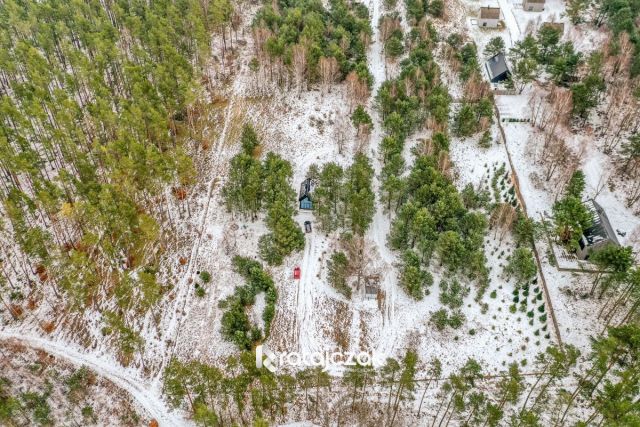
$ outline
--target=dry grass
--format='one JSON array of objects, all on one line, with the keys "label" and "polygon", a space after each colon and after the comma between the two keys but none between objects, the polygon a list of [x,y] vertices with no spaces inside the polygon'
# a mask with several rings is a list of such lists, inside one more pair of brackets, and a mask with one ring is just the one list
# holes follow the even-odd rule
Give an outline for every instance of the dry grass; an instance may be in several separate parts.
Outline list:
[{"label": "dry grass", "polygon": [[233,101],[233,105],[230,114],[225,143],[226,146],[231,146],[237,143],[240,139],[243,126],[248,123],[252,124],[260,139],[264,142],[266,135],[263,117],[270,109],[271,105],[268,99],[253,97],[236,97]]},{"label": "dry grass", "polygon": [[284,351],[297,348],[297,335],[298,329],[296,326],[296,313],[289,307],[282,306],[281,301],[282,295],[280,295],[274,319],[271,325],[269,341],[270,343],[270,347],[277,351]]},{"label": "dry grass", "polygon": [[225,146],[232,146],[239,142],[243,126],[246,122],[247,106],[242,98],[236,98],[233,103],[232,108],[230,112],[229,121],[227,125],[227,131],[224,143]]},{"label": "dry grass", "polygon": [[333,340],[341,351],[348,351],[350,339],[350,329],[353,318],[353,314],[346,303],[336,300],[332,300],[330,308],[331,312],[328,317],[328,318],[332,319],[330,335]]},{"label": "dry grass", "polygon": [[358,347],[360,351],[369,351],[371,342],[370,335],[370,331],[368,325],[372,324],[373,317],[370,313],[362,312],[360,318],[360,322],[359,329],[360,327],[359,347]]},{"label": "dry grass", "polygon": [[41,329],[47,334],[50,334],[55,328],[55,323],[51,321],[44,321],[46,322],[41,322],[40,325]]}]

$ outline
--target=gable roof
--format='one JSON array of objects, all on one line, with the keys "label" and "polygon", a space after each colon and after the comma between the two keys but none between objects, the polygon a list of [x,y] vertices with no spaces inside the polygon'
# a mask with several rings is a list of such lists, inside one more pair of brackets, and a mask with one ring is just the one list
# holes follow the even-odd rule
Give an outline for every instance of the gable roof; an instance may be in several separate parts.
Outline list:
[{"label": "gable roof", "polygon": [[307,198],[311,199],[310,194],[312,190],[313,183],[311,179],[312,178],[306,178],[301,184],[299,194],[298,201],[302,201],[303,199]]},{"label": "gable roof", "polygon": [[588,203],[584,203],[592,216],[593,225],[583,231],[584,236],[588,245],[592,245],[604,240],[607,240],[617,245],[619,245],[616,235],[604,210],[594,199],[590,199]]},{"label": "gable roof", "polygon": [[499,19],[500,17],[500,7],[481,7],[480,10],[480,18],[483,19]]},{"label": "gable roof", "polygon": [[500,52],[487,60],[486,64],[490,79],[492,80],[497,77],[509,72],[504,53]]},{"label": "gable roof", "polygon": [[377,295],[378,291],[378,287],[375,286],[365,285],[365,294],[370,295]]}]

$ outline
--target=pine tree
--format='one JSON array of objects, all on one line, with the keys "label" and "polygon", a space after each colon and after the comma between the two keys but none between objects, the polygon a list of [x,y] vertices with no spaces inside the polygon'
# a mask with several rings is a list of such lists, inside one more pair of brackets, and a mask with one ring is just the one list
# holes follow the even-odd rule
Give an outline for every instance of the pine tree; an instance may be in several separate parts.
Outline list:
[{"label": "pine tree", "polygon": [[487,57],[492,57],[496,55],[505,51],[505,44],[503,38],[499,36],[490,39],[486,46],[484,50],[484,55]]},{"label": "pine tree", "polygon": [[[562,348],[552,346],[548,347],[544,352],[537,355],[535,363],[538,373],[533,384],[528,392],[520,410],[519,417],[530,417],[530,414],[537,410],[538,405],[543,404],[547,401],[549,390],[557,381],[561,380],[567,376],[572,368],[576,365],[580,353],[573,345],[566,345]],[[530,406],[528,406],[529,401],[533,398]],[[524,414],[528,411],[529,415]]]},{"label": "pine tree", "polygon": [[584,230],[592,224],[592,216],[579,198],[570,195],[558,201],[553,206],[553,217],[557,232],[562,242],[569,247],[574,249],[578,248],[578,241]]},{"label": "pine tree", "polygon": [[263,200],[267,210],[275,203],[279,201],[285,203],[288,208],[293,209],[293,205],[295,197],[295,193],[291,187],[290,182],[293,172],[291,163],[273,152],[268,152],[263,163],[262,179],[263,185]]},{"label": "pine tree", "polygon": [[415,389],[415,381],[416,367],[419,360],[417,354],[412,350],[407,350],[401,364],[401,370],[399,378],[397,390],[394,398],[393,413],[389,424],[392,425],[396,417],[400,403],[403,400],[411,398]]},{"label": "pine tree", "polygon": [[297,385],[303,390],[305,399],[305,406],[308,415],[309,410],[308,401],[309,401],[308,396],[309,389],[311,388],[314,383],[314,378],[312,368],[307,368],[296,372],[295,377]]},{"label": "pine tree", "polygon": [[292,219],[292,210],[285,205],[287,203],[279,200],[274,202],[267,212],[267,216],[265,221],[267,226],[271,232],[260,239],[259,246],[260,254],[262,258],[272,265],[280,265],[285,257],[294,252],[304,249],[304,234],[297,223]]},{"label": "pine tree", "polygon": [[251,124],[244,124],[240,140],[241,141],[242,149],[244,153],[249,155],[253,155],[256,149],[260,143],[258,136],[255,130]]},{"label": "pine tree", "polygon": [[607,245],[604,247],[596,250],[591,253],[589,259],[597,266],[599,270],[607,273],[608,279],[603,282],[600,281],[604,273],[598,273],[595,278],[590,294],[592,295],[600,283],[602,289],[598,298],[601,298],[614,281],[622,281],[633,264],[634,263],[632,247],[622,247],[615,245]]},{"label": "pine tree", "polygon": [[406,250],[402,258],[402,264],[400,268],[400,276],[399,278],[401,286],[406,290],[408,294],[417,300],[420,300],[429,292],[427,288],[433,284],[433,278],[429,272],[422,269],[421,266],[420,260],[416,254],[410,250]]},{"label": "pine tree", "polygon": [[18,415],[22,408],[21,407],[20,403],[16,397],[12,395],[9,387],[11,384],[9,380],[3,377],[0,380],[0,421],[10,426],[13,425],[18,425]]},{"label": "pine tree", "polygon": [[[36,263],[57,267],[48,269],[47,274],[56,291],[66,291],[70,308],[84,310],[89,300],[100,304],[105,297],[91,281],[107,281],[122,290],[126,288],[126,275],[96,266],[116,266],[124,256],[130,270],[152,268],[173,231],[173,226],[160,227],[160,223],[170,222],[166,206],[175,202],[155,203],[167,187],[173,187],[181,209],[189,209],[188,192],[194,181],[194,168],[185,152],[186,140],[199,139],[194,129],[193,104],[198,85],[200,67],[206,63],[208,40],[203,23],[206,19],[198,2],[187,0],[177,5],[172,2],[142,4],[121,9],[109,3],[86,5],[72,2],[8,3],[1,30],[3,37],[3,94],[11,88],[12,96],[3,98],[2,107],[5,119],[2,166],[9,179],[0,194],[4,203],[14,189],[29,188],[29,218],[19,214],[27,205],[14,205],[10,220],[15,223],[16,238]],[[86,259],[68,257],[68,248],[75,245],[90,249]],[[85,274],[90,280],[86,290],[80,290],[72,284]],[[129,294],[129,305],[120,309],[145,310]],[[52,220],[58,213],[66,219],[53,224]]]},{"label": "pine tree", "polygon": [[259,241],[259,250],[261,257],[271,265],[281,265],[284,258],[294,252],[301,250],[304,246],[304,234],[297,223],[293,219],[295,194],[290,185],[290,181],[292,174],[292,167],[290,163],[270,151],[266,156],[261,172],[262,198],[267,211],[265,223],[270,233],[261,237]]},{"label": "pine tree", "polygon": [[424,398],[427,391],[432,382],[438,382],[440,377],[442,373],[442,362],[438,358],[434,358],[430,364],[426,374],[430,377],[428,381],[425,385],[425,388],[422,395],[418,409],[417,415],[419,418]]},{"label": "pine tree", "polygon": [[524,284],[536,277],[537,271],[537,266],[533,254],[528,248],[521,247],[514,250],[513,254],[509,257],[509,263],[504,267],[504,272],[507,277],[514,277],[517,284]]},{"label": "pine tree", "polygon": [[320,389],[331,386],[331,377],[323,368],[318,366],[319,367],[314,367],[311,374],[313,386],[315,389],[315,413],[314,417],[318,418],[318,413],[321,401],[320,394]]},{"label": "pine tree", "polygon": [[230,212],[237,212],[255,219],[262,206],[262,194],[263,190],[262,181],[262,168],[259,162],[250,155],[243,153],[236,156],[232,159],[229,169],[229,178],[222,190],[222,194],[225,200],[227,208]]},{"label": "pine tree", "polygon": [[349,298],[351,297],[352,290],[347,281],[349,277],[349,264],[347,256],[342,252],[333,252],[331,257],[327,262],[327,275],[329,284],[335,288],[339,292]]},{"label": "pine tree", "polygon": [[385,412],[387,417],[389,417],[390,413],[392,398],[394,394],[394,387],[396,384],[399,377],[401,371],[401,367],[397,360],[393,358],[387,358],[384,365],[381,369],[380,376],[380,381],[382,386],[388,387],[388,398]]},{"label": "pine tree", "polygon": [[361,236],[365,233],[373,219],[375,211],[375,196],[372,190],[373,169],[370,161],[364,154],[358,153],[355,157],[353,163],[346,172],[345,195],[346,216],[348,221],[349,227],[353,233]]},{"label": "pine tree", "polygon": [[523,389],[523,379],[518,365],[515,361],[509,365],[508,376],[497,384],[501,395],[498,406],[501,410],[507,403],[516,404]]},{"label": "pine tree", "polygon": [[366,111],[362,105],[358,105],[351,115],[351,119],[352,123],[356,129],[359,136],[362,133],[368,133],[372,125],[372,120],[370,116]]},{"label": "pine tree", "polygon": [[319,222],[320,227],[323,231],[330,232],[334,231],[343,223],[344,209],[344,172],[341,166],[335,163],[327,163],[323,167],[320,173],[317,184],[313,192],[314,213]]},{"label": "pine tree", "polygon": [[[607,334],[592,341],[592,351],[589,358],[589,368],[580,376],[577,387],[565,397],[565,408],[558,422],[560,425],[564,422],[573,406],[577,397],[581,394],[593,404],[597,403],[596,411],[588,418],[587,423],[591,422],[599,415],[603,416],[603,422],[611,415],[613,419],[622,418],[635,408],[630,403],[637,404],[637,396],[631,397],[627,392],[637,389],[640,379],[637,374],[638,370],[637,361],[640,360],[638,352],[638,338],[640,330],[637,325],[626,325],[618,328],[609,328]],[[613,388],[617,388],[621,392],[611,401],[609,396],[603,399]],[[613,412],[607,413],[606,402],[612,402]],[[617,412],[616,404],[620,403],[618,399],[626,402],[621,404],[618,408],[625,408],[621,412]],[[614,369],[617,365],[621,365],[621,369]]]},{"label": "pine tree", "polygon": [[581,198],[585,188],[585,177],[584,173],[580,170],[576,170],[572,175],[565,189],[566,195],[571,196],[578,198]]},{"label": "pine tree", "polygon": [[352,365],[348,365],[343,376],[343,382],[347,387],[351,389],[351,411],[354,411],[355,407],[356,400],[358,399],[358,394],[364,386],[365,382],[364,366],[357,363]]}]

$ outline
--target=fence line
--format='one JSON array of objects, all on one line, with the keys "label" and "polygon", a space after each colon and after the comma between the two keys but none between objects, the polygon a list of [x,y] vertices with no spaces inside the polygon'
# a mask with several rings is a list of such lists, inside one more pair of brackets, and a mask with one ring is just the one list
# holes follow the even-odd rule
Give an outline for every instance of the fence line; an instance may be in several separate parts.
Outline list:
[{"label": "fence line", "polygon": [[[524,198],[520,191],[519,180],[509,149],[505,132],[502,126],[502,122],[500,118],[500,113],[496,103],[495,97],[492,97],[492,100],[495,112],[498,119],[498,126],[502,137],[513,177],[515,193],[523,209],[523,213],[527,219],[529,217]],[[542,280],[542,287],[544,292],[552,322],[557,337],[558,343],[562,348],[563,344],[557,320],[544,274],[540,257],[534,240],[532,242],[532,247],[538,268],[539,273]]]}]

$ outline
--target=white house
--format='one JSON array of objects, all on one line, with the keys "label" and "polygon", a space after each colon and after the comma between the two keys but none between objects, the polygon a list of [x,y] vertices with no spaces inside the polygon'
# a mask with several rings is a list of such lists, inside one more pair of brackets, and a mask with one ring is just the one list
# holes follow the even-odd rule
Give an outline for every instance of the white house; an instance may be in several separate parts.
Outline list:
[{"label": "white house", "polygon": [[540,12],[544,10],[545,4],[545,0],[524,0],[523,3],[523,10],[525,11],[536,12]]},{"label": "white house", "polygon": [[497,28],[499,24],[500,19],[501,11],[499,7],[492,7],[480,7],[480,15],[478,21],[478,26],[488,28]]}]

